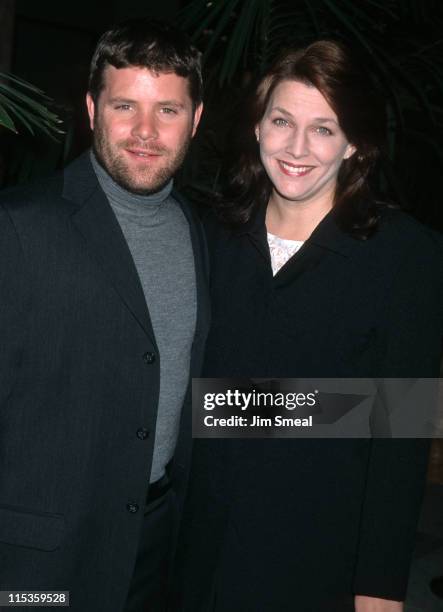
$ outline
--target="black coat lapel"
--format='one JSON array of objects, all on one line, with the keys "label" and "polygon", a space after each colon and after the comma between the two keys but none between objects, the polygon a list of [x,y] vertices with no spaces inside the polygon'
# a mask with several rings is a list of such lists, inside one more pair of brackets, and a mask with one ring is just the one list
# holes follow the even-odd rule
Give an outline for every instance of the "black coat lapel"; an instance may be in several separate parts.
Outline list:
[{"label": "black coat lapel", "polygon": [[209,273],[209,257],[207,252],[206,241],[201,223],[185,200],[174,189],[172,195],[178,201],[189,224],[192,244],[194,255],[197,296],[197,313],[196,330],[191,355],[190,379],[186,397],[184,402],[180,425],[180,432],[175,452],[173,474],[180,472],[181,489],[176,491],[178,497],[183,501],[184,492],[186,488],[192,444],[192,413],[191,390],[192,377],[200,377],[206,338],[209,329],[210,319],[209,283],[208,279]]},{"label": "black coat lapel", "polygon": [[[171,194],[180,205],[189,225],[192,245],[194,256],[197,296],[197,316],[195,338],[194,344],[202,337],[204,342],[208,331],[210,314],[209,291],[209,258],[207,250],[206,241],[201,223],[183,197],[175,190]],[[193,365],[191,363],[191,375],[195,375]]]},{"label": "black coat lapel", "polygon": [[[323,219],[315,229],[310,237],[301,248],[279,271],[273,278],[273,285],[277,287],[292,282],[305,273],[316,267],[326,255],[333,253],[341,257],[348,258],[357,245],[358,241],[347,234],[338,226],[333,209]],[[265,224],[266,207],[261,207],[256,210],[246,224],[235,229],[234,232],[239,235],[246,234],[254,245],[261,253],[268,267],[270,278],[272,277],[271,263]]]},{"label": "black coat lapel", "polygon": [[303,274],[317,267],[325,256],[332,254],[339,257],[348,258],[357,245],[357,240],[346,234],[338,225],[335,218],[334,211],[330,211],[317,226],[309,238],[300,249],[281,269],[274,278],[276,286],[284,285],[294,280]]},{"label": "black coat lapel", "polygon": [[155,339],[141,283],[131,254],[119,224],[105,195],[97,180],[87,152],[67,168],[64,173],[64,182],[63,197],[72,201],[77,205],[71,218],[74,225],[84,238],[91,254],[100,266],[118,294],[155,345]]}]

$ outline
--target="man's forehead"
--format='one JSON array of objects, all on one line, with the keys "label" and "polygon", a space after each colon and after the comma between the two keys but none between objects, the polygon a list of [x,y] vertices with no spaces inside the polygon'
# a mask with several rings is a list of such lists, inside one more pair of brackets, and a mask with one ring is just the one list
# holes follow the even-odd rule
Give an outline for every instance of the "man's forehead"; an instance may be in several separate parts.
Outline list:
[{"label": "man's forehead", "polygon": [[174,100],[183,106],[193,106],[190,81],[188,77],[183,77],[172,71],[164,71],[152,70],[143,66],[137,66],[133,65],[120,68],[108,64],[103,72],[102,87],[98,97],[98,101],[111,98],[150,99]]},{"label": "man's forehead", "polygon": [[189,79],[176,74],[173,70],[160,70],[137,65],[130,65],[122,67],[116,67],[111,64],[107,64],[104,69],[103,76],[103,82],[104,86],[120,81],[141,81],[145,80],[147,82],[159,79],[165,80],[186,86],[188,85]]}]

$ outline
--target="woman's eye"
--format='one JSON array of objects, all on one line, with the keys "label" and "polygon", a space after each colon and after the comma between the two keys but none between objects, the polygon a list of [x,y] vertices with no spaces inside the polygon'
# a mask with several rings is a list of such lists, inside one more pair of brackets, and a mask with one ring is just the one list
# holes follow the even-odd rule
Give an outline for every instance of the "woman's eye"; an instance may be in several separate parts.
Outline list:
[{"label": "woman's eye", "polygon": [[332,135],[332,131],[328,128],[323,126],[320,126],[316,128],[317,133],[321,134],[322,135]]},{"label": "woman's eye", "polygon": [[273,121],[273,123],[279,127],[284,127],[289,125],[288,121],[286,119],[280,118],[275,118]]}]

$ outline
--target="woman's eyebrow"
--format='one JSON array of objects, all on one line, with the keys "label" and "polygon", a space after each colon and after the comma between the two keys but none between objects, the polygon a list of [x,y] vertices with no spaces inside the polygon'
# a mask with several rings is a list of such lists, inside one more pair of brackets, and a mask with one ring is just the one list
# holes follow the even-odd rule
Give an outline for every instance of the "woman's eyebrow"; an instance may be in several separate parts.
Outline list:
[{"label": "woman's eyebrow", "polygon": [[277,111],[290,117],[293,117],[292,113],[285,109],[281,107],[276,106],[271,109],[271,111]]},{"label": "woman's eyebrow", "polygon": [[326,122],[337,124],[337,121],[332,118],[322,117],[317,117],[313,120],[317,122],[328,123]]},{"label": "woman's eyebrow", "polygon": [[[311,120],[315,122],[329,123],[333,123],[337,125],[338,125],[336,120],[330,117],[315,117]],[[292,113],[283,107],[275,106],[276,107],[272,107],[271,111],[277,111],[287,116],[292,118],[294,117]]]}]

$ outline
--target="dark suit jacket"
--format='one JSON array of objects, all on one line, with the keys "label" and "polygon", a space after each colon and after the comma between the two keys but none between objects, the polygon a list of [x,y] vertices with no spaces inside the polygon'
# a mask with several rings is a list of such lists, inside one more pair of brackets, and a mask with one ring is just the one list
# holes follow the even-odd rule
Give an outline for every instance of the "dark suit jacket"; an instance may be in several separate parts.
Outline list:
[{"label": "dark suit jacket", "polygon": [[[191,612],[326,612],[351,610],[353,593],[403,600],[427,465],[427,440],[349,439],[249,439],[243,440],[195,440],[190,485],[181,538],[176,610]],[[248,224],[232,232],[209,221],[207,225],[211,267],[212,323],[203,373],[209,377],[259,378],[360,377],[438,377],[443,315],[443,266],[441,238],[398,211],[385,209],[378,233],[366,241],[356,241],[338,228],[331,212],[319,225],[300,251],[273,278],[264,222],[264,211],[260,211]]]},{"label": "dark suit jacket", "polygon": [[[3,193],[0,202],[0,491],[0,590],[71,590],[71,609],[77,612],[119,612],[123,608],[134,564],[151,467],[159,387],[159,357],[146,303],[133,261],[119,225],[85,154],[60,174],[32,186]],[[175,193],[189,223],[195,259],[198,303],[197,324],[191,359],[191,377],[200,373],[203,347],[208,326],[207,271],[203,232],[190,207]],[[181,417],[181,427],[171,475],[179,507],[186,484],[191,446],[190,394],[189,389]],[[151,434],[146,437],[140,433],[143,428]],[[153,352],[155,361],[145,355]]]}]

